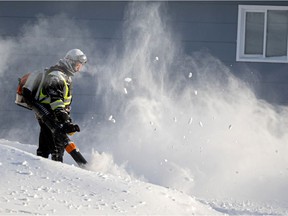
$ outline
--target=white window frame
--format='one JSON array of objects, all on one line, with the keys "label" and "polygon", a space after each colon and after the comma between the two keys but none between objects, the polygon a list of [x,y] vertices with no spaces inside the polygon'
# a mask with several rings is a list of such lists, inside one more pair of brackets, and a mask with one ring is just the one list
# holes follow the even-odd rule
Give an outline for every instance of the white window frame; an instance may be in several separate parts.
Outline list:
[{"label": "white window frame", "polygon": [[[238,19],[237,40],[236,57],[236,61],[255,62],[261,62],[282,63],[288,63],[288,53],[287,56],[271,57],[267,57],[265,56],[266,50],[266,40],[267,20],[267,16],[268,10],[288,10],[288,6],[280,6],[248,5],[239,5],[238,8]],[[248,12],[263,12],[264,14],[264,27],[263,54],[259,55],[255,55],[247,54],[244,53],[245,41],[245,35],[246,13]],[[287,48],[287,54],[288,52],[288,46]]]}]

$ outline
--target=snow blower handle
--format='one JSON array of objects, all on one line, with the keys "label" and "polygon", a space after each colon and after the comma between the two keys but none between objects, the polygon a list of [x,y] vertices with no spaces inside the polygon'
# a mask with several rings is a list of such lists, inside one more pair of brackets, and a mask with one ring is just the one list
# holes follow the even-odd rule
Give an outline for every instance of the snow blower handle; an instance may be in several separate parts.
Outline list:
[{"label": "snow blower handle", "polygon": [[76,132],[80,132],[80,127],[76,124],[70,123],[72,122],[66,122],[68,123],[64,123],[62,128],[64,132],[71,136],[75,134]]}]

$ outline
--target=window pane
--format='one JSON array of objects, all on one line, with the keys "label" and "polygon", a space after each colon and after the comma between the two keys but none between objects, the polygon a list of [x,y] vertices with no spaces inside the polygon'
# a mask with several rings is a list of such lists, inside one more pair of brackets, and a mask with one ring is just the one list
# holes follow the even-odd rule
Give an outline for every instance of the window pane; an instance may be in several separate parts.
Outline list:
[{"label": "window pane", "polygon": [[264,13],[258,12],[247,12],[246,15],[245,35],[245,48],[244,53],[247,54],[263,54],[263,47],[264,27]]},{"label": "window pane", "polygon": [[288,15],[287,11],[268,10],[267,19],[267,34],[266,51],[266,55],[267,57],[278,56],[286,56],[287,54],[287,41],[288,21]]}]

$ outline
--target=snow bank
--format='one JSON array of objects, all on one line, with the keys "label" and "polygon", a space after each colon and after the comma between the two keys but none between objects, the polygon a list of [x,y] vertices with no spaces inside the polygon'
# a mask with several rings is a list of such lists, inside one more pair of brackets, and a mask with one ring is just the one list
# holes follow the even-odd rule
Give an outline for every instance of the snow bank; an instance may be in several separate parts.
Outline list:
[{"label": "snow bank", "polygon": [[[216,215],[218,213],[207,206],[200,203],[193,198],[177,191],[132,179],[103,173],[84,170],[77,167],[52,161],[35,156],[28,152],[19,149],[11,146],[21,146],[21,144],[0,140],[0,215],[10,214],[13,215],[24,214],[75,215],[83,215],[87,214],[92,215],[98,214],[105,215],[117,215],[121,214],[130,215],[148,214],[175,215],[193,214],[202,215]],[[28,151],[33,149],[33,145],[28,147]],[[27,148],[27,145],[22,145],[22,148]]]}]

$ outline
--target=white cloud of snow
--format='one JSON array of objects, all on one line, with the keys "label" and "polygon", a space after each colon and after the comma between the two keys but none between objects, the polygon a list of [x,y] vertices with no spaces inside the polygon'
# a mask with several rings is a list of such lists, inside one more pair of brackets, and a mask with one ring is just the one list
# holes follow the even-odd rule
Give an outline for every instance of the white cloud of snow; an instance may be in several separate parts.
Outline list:
[{"label": "white cloud of snow", "polygon": [[[104,123],[97,129],[93,146],[99,145],[100,150],[110,152],[118,163],[126,163],[127,171],[139,176],[150,182],[175,188],[200,197],[213,198],[230,198],[238,200],[250,199],[260,201],[272,200],[281,202],[288,199],[285,193],[281,193],[286,184],[288,174],[286,165],[288,161],[285,156],[287,152],[285,126],[287,122],[287,108],[276,108],[263,101],[258,100],[251,89],[233,75],[229,68],[220,61],[208,53],[198,52],[190,56],[185,55],[179,46],[177,38],[161,18],[161,5],[149,4],[135,9],[133,3],[127,14],[127,19],[124,27],[125,49],[120,56],[111,56],[112,63],[103,68],[103,74],[99,75],[100,83],[99,90],[105,95],[104,106],[106,111],[116,119],[116,124]],[[129,83],[122,82],[127,76],[133,80]],[[127,90],[127,94],[122,93],[124,86]],[[91,138],[85,143],[93,143]],[[89,134],[94,130],[87,128]],[[187,77],[190,72],[194,75]],[[156,56],[160,58],[154,62]]]}]

